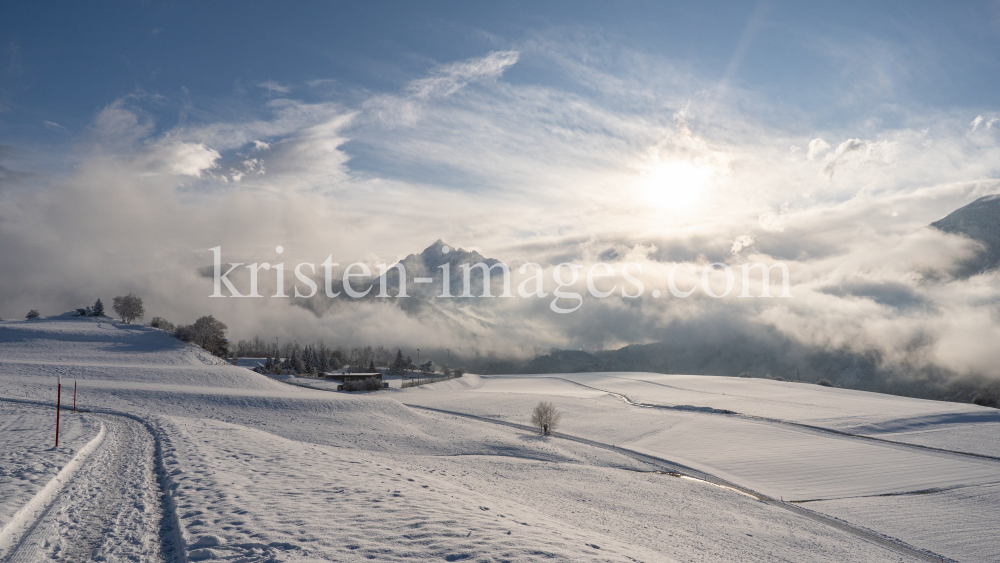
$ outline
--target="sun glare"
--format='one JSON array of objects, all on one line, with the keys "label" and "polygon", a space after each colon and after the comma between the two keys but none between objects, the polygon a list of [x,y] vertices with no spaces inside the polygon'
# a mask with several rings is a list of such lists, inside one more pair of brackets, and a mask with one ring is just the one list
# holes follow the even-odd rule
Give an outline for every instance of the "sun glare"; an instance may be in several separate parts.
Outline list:
[{"label": "sun glare", "polygon": [[645,193],[649,200],[658,207],[669,209],[686,209],[695,203],[711,180],[712,170],[708,167],[698,166],[688,161],[671,161],[657,164],[645,173],[643,181]]}]

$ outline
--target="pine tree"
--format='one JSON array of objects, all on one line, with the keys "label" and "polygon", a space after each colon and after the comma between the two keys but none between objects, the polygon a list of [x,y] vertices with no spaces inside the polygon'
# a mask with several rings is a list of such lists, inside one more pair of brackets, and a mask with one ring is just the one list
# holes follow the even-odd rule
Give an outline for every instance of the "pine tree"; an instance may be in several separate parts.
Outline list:
[{"label": "pine tree", "polygon": [[374,360],[371,360],[369,365],[368,372],[370,373],[374,373],[375,371],[375,369]]},{"label": "pine tree", "polygon": [[104,316],[104,306],[100,298],[98,298],[95,303],[91,310],[91,316]]},{"label": "pine tree", "polygon": [[273,368],[272,359],[270,353],[268,353],[264,366],[265,370],[269,372],[271,372]]},{"label": "pine tree", "polygon": [[402,355],[401,350],[398,350],[394,361],[391,367],[392,374],[397,375],[403,375],[405,368],[405,361]]}]

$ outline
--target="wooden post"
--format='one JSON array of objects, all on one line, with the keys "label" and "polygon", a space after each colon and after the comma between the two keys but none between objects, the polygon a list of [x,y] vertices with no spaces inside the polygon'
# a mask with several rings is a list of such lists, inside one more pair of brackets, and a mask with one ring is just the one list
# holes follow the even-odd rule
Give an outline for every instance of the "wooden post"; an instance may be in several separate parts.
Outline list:
[{"label": "wooden post", "polygon": [[74,380],[74,391],[73,408],[73,412],[76,413],[76,404],[77,386],[77,382],[78,381]]},{"label": "wooden post", "polygon": [[55,447],[58,448],[59,434],[60,411],[61,409],[61,376],[59,376],[57,388],[57,409],[56,432]]}]

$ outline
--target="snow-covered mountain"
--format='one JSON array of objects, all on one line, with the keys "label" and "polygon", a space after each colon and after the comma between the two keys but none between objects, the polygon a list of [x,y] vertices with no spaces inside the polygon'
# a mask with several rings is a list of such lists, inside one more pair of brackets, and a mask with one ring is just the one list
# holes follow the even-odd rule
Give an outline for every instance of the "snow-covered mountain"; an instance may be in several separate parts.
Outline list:
[{"label": "snow-covered mountain", "polygon": [[958,273],[959,277],[965,277],[996,268],[1000,263],[1000,193],[982,197],[950,214],[938,221],[931,223],[931,227],[947,233],[965,236],[982,244],[982,250],[972,259],[965,262]]},{"label": "snow-covered mountain", "polygon": [[[464,290],[464,270],[461,265],[472,266],[481,262],[490,267],[500,264],[499,260],[484,257],[477,252],[454,247],[439,239],[431,245],[418,254],[411,254],[397,263],[404,267],[406,274],[406,291],[408,295],[423,298],[433,298],[441,295],[443,291],[444,273],[448,272],[449,293],[456,296],[461,295]],[[400,273],[394,264],[386,273],[386,286],[390,295],[395,295],[399,289]],[[471,268],[470,273],[470,292],[474,295],[481,295],[483,275],[481,268]],[[381,276],[370,282],[377,287],[381,282]],[[499,278],[491,279],[493,287],[500,283]]]},{"label": "snow-covered mountain", "polygon": [[[292,304],[307,307],[319,316],[342,307],[350,307],[362,304],[380,303],[400,308],[406,315],[430,326],[444,327],[452,334],[467,340],[476,340],[482,337],[484,332],[493,327],[488,299],[463,299],[465,270],[461,266],[482,263],[490,267],[501,264],[499,260],[484,257],[480,253],[452,246],[439,239],[419,253],[414,253],[391,265],[383,276],[377,275],[368,280],[352,282],[352,289],[366,296],[358,299],[330,299],[321,293],[309,299],[296,299]],[[469,289],[473,296],[483,295],[483,273],[481,268],[472,267],[469,273]],[[503,290],[501,272],[497,268],[491,275],[490,293],[498,296]],[[399,264],[405,271],[405,289],[407,298],[394,298],[399,294],[400,277]],[[448,274],[448,292],[453,298],[442,298],[446,270]],[[344,292],[343,282],[335,279],[332,285],[335,292]],[[388,297],[380,297],[383,284]]]}]

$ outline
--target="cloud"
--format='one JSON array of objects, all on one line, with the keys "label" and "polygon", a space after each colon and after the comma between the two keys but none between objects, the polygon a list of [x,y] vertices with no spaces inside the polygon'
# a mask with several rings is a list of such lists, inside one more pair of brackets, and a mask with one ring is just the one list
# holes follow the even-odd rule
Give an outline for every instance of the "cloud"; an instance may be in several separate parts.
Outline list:
[{"label": "cloud", "polygon": [[5,145],[0,145],[0,194],[6,188],[20,184],[24,180],[37,177],[39,174],[13,169],[4,165],[4,161],[16,160],[21,152],[13,146]]},{"label": "cloud", "polygon": [[831,179],[837,169],[847,166],[855,168],[868,164],[879,166],[888,166],[894,162],[896,151],[895,141],[874,141],[855,139],[843,141],[835,151],[824,159],[823,173]]},{"label": "cloud", "polygon": [[266,171],[263,160],[255,158],[250,159],[246,159],[239,164],[239,169],[231,174],[231,179],[235,182],[240,182],[243,178],[245,176],[249,174],[264,175]]},{"label": "cloud", "polygon": [[981,126],[985,124],[986,129],[991,129],[992,127],[1000,118],[993,117],[988,119],[981,115],[978,115],[970,124],[971,130],[975,131]]},{"label": "cloud", "polygon": [[807,160],[812,161],[818,156],[829,150],[831,147],[827,142],[819,138],[817,138],[810,141],[808,145]]},{"label": "cloud", "polygon": [[221,155],[216,151],[200,143],[189,143],[177,142],[152,146],[136,155],[136,161],[146,173],[155,174],[168,174],[200,178],[203,172],[217,167],[217,162]]},{"label": "cloud", "polygon": [[[788,202],[782,204],[778,213],[768,210],[763,212],[758,215],[758,224],[760,228],[769,233],[780,233],[784,231],[789,219],[789,211]],[[742,244],[741,248],[753,243],[752,236],[748,244]],[[736,242],[732,248],[736,249]],[[738,250],[733,251],[738,253]]]},{"label": "cloud", "polygon": [[449,97],[471,83],[493,81],[500,77],[504,71],[518,61],[520,53],[516,51],[496,51],[485,56],[440,66],[432,71],[429,76],[411,81],[405,88],[406,96],[384,95],[373,97],[365,102],[364,106],[371,118],[387,126],[413,125],[417,120],[422,105],[431,101]]},{"label": "cloud", "polygon": [[48,129],[55,131],[65,133],[69,130],[57,123],[47,120],[43,120],[43,125]]},{"label": "cloud", "polygon": [[979,115],[970,124],[972,131],[975,131],[981,125],[985,122],[985,120],[984,116],[980,115]]},{"label": "cloud", "polygon": [[754,243],[754,238],[749,235],[740,235],[734,239],[731,249],[731,253],[735,256],[740,254],[745,249],[751,247]]},{"label": "cloud", "polygon": [[265,90],[270,94],[275,95],[283,95],[291,93],[292,89],[291,87],[280,84],[273,80],[269,80],[257,84],[259,87]]},{"label": "cloud", "polygon": [[432,72],[431,76],[413,81],[407,87],[408,93],[417,99],[425,99],[449,96],[471,82],[494,80],[501,76],[506,69],[518,61],[520,54],[516,51],[497,51],[482,57],[442,66]]}]

